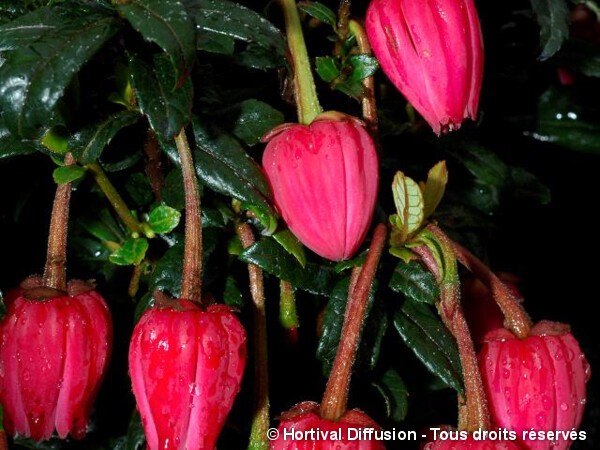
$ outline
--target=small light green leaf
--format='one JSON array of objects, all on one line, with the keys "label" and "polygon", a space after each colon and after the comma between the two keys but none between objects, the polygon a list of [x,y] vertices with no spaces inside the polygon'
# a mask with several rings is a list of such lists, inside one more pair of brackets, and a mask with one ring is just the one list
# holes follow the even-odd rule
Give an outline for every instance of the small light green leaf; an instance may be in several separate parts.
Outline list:
[{"label": "small light green leaf", "polygon": [[334,11],[333,11],[322,3],[314,1],[304,1],[298,3],[298,8],[314,18],[335,28],[336,27],[337,17]]},{"label": "small light green leaf", "polygon": [[411,300],[421,303],[435,304],[440,295],[439,288],[434,276],[419,263],[414,260],[408,263],[400,262],[395,269],[389,284],[390,288],[396,292],[402,293]]},{"label": "small light green leaf", "polygon": [[388,369],[378,381],[373,384],[382,396],[385,402],[387,417],[393,421],[400,422],[405,419],[408,409],[408,393],[404,381],[395,369]]},{"label": "small light green leaf", "polygon": [[317,57],[315,63],[315,68],[318,74],[324,82],[331,82],[338,78],[342,74],[335,58],[328,56],[326,57]]},{"label": "small light green leaf", "polygon": [[68,138],[65,134],[65,129],[61,126],[49,128],[43,136],[41,140],[41,144],[53,153],[62,154],[64,155],[68,149]]},{"label": "small light green leaf", "polygon": [[125,241],[121,247],[110,255],[109,259],[113,264],[122,265],[138,265],[144,258],[149,246],[147,239],[143,238],[130,238]]},{"label": "small light green leaf", "polygon": [[392,188],[395,206],[398,214],[397,219],[397,223],[402,225],[402,232],[405,236],[409,236],[413,232],[417,231],[422,224],[424,217],[424,205],[423,196],[419,187],[415,181],[405,176],[402,172],[398,171],[395,176],[392,184]]},{"label": "small light green leaf", "polygon": [[448,172],[445,161],[440,161],[435,166],[430,169],[426,183],[423,190],[424,208],[424,218],[428,218],[436,209],[443,197],[448,179]]},{"label": "small light green leaf", "polygon": [[247,144],[252,145],[259,143],[263,135],[278,125],[282,124],[284,120],[284,115],[279,111],[268,104],[254,99],[250,99],[242,102],[235,108],[238,112],[232,132],[236,136]]},{"label": "small light green leaf", "polygon": [[376,72],[379,67],[378,61],[375,57],[365,54],[351,56],[348,61],[352,68],[352,72],[349,78],[355,81],[360,81],[367,77],[371,76]]},{"label": "small light green leaf", "polygon": [[306,257],[303,246],[293,233],[289,230],[285,229],[272,235],[275,240],[287,251],[293,256],[294,256],[299,263],[304,268],[306,264]]},{"label": "small light green leaf", "polygon": [[160,205],[152,210],[149,214],[148,223],[154,232],[161,234],[168,233],[174,229],[179,223],[181,215],[177,210],[166,205]]},{"label": "small light green leaf", "polygon": [[86,175],[86,169],[83,167],[75,165],[66,166],[60,167],[54,170],[53,175],[54,182],[60,185],[68,183],[79,179]]},{"label": "small light green leaf", "polygon": [[569,8],[566,0],[531,0],[532,7],[537,17],[538,24],[540,25],[540,41],[543,48],[539,58],[542,61],[547,59],[554,55],[561,47],[563,43],[569,36]]}]

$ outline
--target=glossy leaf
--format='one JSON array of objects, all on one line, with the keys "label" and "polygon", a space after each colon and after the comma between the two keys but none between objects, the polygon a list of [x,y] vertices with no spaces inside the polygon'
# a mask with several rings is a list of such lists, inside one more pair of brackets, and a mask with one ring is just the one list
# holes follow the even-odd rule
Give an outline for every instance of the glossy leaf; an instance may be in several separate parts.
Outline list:
[{"label": "glossy leaf", "polygon": [[255,207],[263,214],[270,216],[276,215],[270,206],[271,200],[270,188],[261,168],[246,152],[242,146],[232,137],[224,133],[218,134],[218,130],[212,129],[197,120],[193,121],[196,145],[195,160],[197,172],[203,184],[220,193],[237,199]]},{"label": "glossy leaf", "polygon": [[122,265],[138,265],[144,258],[149,246],[148,241],[144,238],[129,238],[123,243],[121,247],[110,255],[109,259],[113,264]]},{"label": "glossy leaf", "polygon": [[118,10],[147,41],[153,42],[160,46],[169,57],[176,74],[170,81],[169,90],[175,88],[180,79],[187,75],[188,69],[191,65],[194,58],[196,47],[196,39],[193,21],[188,15],[182,2],[178,0],[130,0],[126,2],[119,2],[116,6]]},{"label": "glossy leaf", "polygon": [[139,55],[133,55],[131,59],[132,81],[142,113],[146,115],[153,130],[166,140],[172,139],[190,121],[193,94],[191,81],[188,77],[181,86],[174,87],[177,81],[176,74],[170,64],[166,54],[159,54],[154,57],[152,64],[147,63]]},{"label": "glossy leaf", "polygon": [[360,81],[367,77],[371,76],[376,72],[379,67],[378,60],[374,57],[369,55],[363,54],[358,55],[354,55],[349,58],[348,62],[352,70],[350,77],[350,79],[356,81]]},{"label": "glossy leaf", "polygon": [[161,192],[162,200],[171,207],[179,211],[183,210],[185,207],[185,199],[182,174],[180,168],[173,168],[166,176],[163,188]]},{"label": "glossy leaf", "polygon": [[306,257],[303,246],[293,233],[289,230],[286,229],[273,234],[273,238],[287,251],[293,256],[294,256],[303,268],[306,264]]},{"label": "glossy leaf", "polygon": [[174,245],[166,251],[155,266],[151,274],[149,281],[149,286],[148,291],[153,292],[159,290],[174,296],[178,296],[181,288],[181,277],[183,265],[184,245],[183,239],[180,237]]},{"label": "glossy leaf", "polygon": [[396,422],[400,422],[405,419],[408,411],[408,391],[404,382],[398,372],[393,369],[388,369],[374,385],[382,396],[385,402],[386,408],[386,413],[388,418]]},{"label": "glossy leaf", "polygon": [[432,373],[436,375],[448,385],[459,392],[463,392],[462,374],[458,352],[454,339],[436,314],[434,314],[429,306],[412,302],[405,302],[403,306],[397,310],[394,316],[394,326],[406,344]]},{"label": "glossy leaf", "polygon": [[[27,137],[37,137],[40,127],[49,123],[49,119],[54,115],[56,105],[73,77],[81,68],[117,30],[116,17],[98,12],[99,10],[77,3],[76,7],[62,4],[32,13],[41,15],[38,25],[49,28],[27,45],[20,44],[5,54],[6,60],[0,67],[0,109],[2,109],[6,126],[17,135]],[[32,37],[28,25],[13,24],[14,28],[23,32],[30,40]]]},{"label": "glossy leaf", "polygon": [[396,292],[402,293],[409,299],[418,303],[422,303],[435,304],[440,295],[439,288],[433,275],[428,271],[419,263],[415,261],[408,262],[410,263],[400,262],[395,269],[389,284],[390,288]]},{"label": "glossy leaf", "polygon": [[337,17],[336,13],[322,3],[314,1],[308,1],[304,2],[298,2],[298,8],[314,18],[335,28],[337,21]]},{"label": "glossy leaf", "polygon": [[154,232],[161,234],[168,233],[174,229],[179,223],[181,215],[177,210],[166,205],[160,205],[152,210],[149,214],[148,219],[148,223]]},{"label": "glossy leaf", "polygon": [[136,207],[145,207],[152,203],[154,199],[154,197],[151,186],[147,177],[144,173],[136,172],[129,176],[125,184],[125,189],[127,193],[131,198]]},{"label": "glossy leaf", "polygon": [[232,306],[236,308],[243,308],[244,304],[244,300],[241,292],[236,282],[235,278],[230,275],[226,278],[225,287],[223,295],[223,300],[225,304]]},{"label": "glossy leaf", "polygon": [[234,135],[249,145],[253,145],[259,143],[263,135],[278,125],[284,123],[284,117],[282,113],[268,104],[258,100],[252,99],[244,101],[234,108],[238,114],[233,125],[232,131]]},{"label": "glossy leaf", "polygon": [[30,140],[26,140],[16,137],[3,126],[0,118],[0,160],[14,156],[31,154],[41,149],[38,141]]},{"label": "glossy leaf", "polygon": [[335,58],[328,56],[324,57],[317,57],[315,63],[315,68],[317,73],[323,81],[330,82],[335,80],[342,75],[339,67]]},{"label": "glossy leaf", "polygon": [[11,21],[27,12],[26,6],[22,0],[4,0],[0,5],[0,25]]},{"label": "glossy leaf", "polygon": [[92,126],[88,127],[73,135],[69,141],[68,147],[76,159],[83,165],[94,162],[99,158],[106,147],[120,130],[136,123],[140,117],[139,113],[132,111],[123,111],[110,116],[99,123]]},{"label": "glossy leaf", "polygon": [[329,266],[322,266],[312,263],[307,263],[304,269],[295,258],[272,238],[264,238],[251,246],[243,250],[239,257],[241,261],[259,266],[265,271],[274,275],[281,279],[288,281],[295,287],[316,294],[329,295],[331,289],[330,287],[335,277],[335,272]]},{"label": "glossy leaf", "polygon": [[61,184],[65,184],[79,179],[85,176],[87,170],[83,167],[75,165],[70,166],[66,166],[60,167],[54,170],[53,175],[54,182],[60,185]]},{"label": "glossy leaf", "polygon": [[561,47],[563,43],[569,36],[569,10],[566,0],[530,0],[537,18],[538,23],[540,26],[540,39],[542,47],[542,51],[539,57],[540,60],[546,60],[555,54]]}]

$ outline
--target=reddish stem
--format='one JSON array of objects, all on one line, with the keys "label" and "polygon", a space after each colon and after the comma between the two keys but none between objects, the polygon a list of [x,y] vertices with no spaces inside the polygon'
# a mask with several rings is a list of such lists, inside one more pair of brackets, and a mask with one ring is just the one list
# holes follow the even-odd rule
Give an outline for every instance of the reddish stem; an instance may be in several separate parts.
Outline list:
[{"label": "reddish stem", "polygon": [[518,300],[506,285],[482,262],[468,250],[457,243],[450,240],[450,244],[457,256],[458,260],[490,289],[496,302],[502,311],[506,321],[507,328],[520,339],[526,338],[529,334],[532,324],[531,319]]},{"label": "reddish stem", "polygon": [[368,297],[383,249],[385,245],[387,236],[387,229],[385,225],[379,223],[375,229],[369,251],[363,267],[353,289],[349,289],[348,301],[341,333],[340,342],[321,404],[320,414],[323,419],[334,421],[339,420],[347,410],[348,394],[352,369],[358,346],[368,301]]},{"label": "reddish stem", "polygon": [[175,139],[180,159],[185,195],[186,218],[185,223],[185,243],[182,282],[180,297],[202,305],[202,235],[201,214],[200,197],[197,178],[191,151],[183,128]]},{"label": "reddish stem", "polygon": [[[46,260],[43,278],[43,284],[47,287],[61,291],[66,291],[67,287],[66,268],[66,259],[69,210],[71,191],[71,182],[63,184],[57,186],[51,217]],[[74,160],[71,154],[67,153],[64,161],[66,166],[74,164]]]}]

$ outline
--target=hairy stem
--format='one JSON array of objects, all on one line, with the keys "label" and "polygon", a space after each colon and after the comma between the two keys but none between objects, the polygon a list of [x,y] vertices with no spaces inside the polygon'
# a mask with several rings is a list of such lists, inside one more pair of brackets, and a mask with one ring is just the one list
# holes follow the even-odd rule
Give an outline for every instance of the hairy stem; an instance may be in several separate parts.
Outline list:
[{"label": "hairy stem", "polygon": [[[267,431],[269,426],[268,363],[267,330],[263,274],[261,269],[253,264],[248,264],[251,296],[253,301],[254,343],[255,358],[254,375],[254,409],[249,446],[249,450],[264,450],[268,449]],[[254,244],[255,240],[251,227],[243,221],[236,225],[236,230],[243,247],[247,248]]]},{"label": "hairy stem", "polygon": [[123,199],[109,179],[104,171],[98,163],[94,162],[85,166],[87,170],[91,173],[94,179],[104,194],[119,217],[131,232],[139,234],[143,232],[143,227],[133,215]]},{"label": "hairy stem", "polygon": [[[52,209],[47,250],[47,255],[43,278],[44,286],[61,291],[66,291],[67,285],[66,271],[68,222],[69,218],[69,209],[71,193],[71,183],[65,183],[57,186]],[[64,161],[66,166],[74,164],[74,160],[71,154],[67,153]]]},{"label": "hairy stem", "polygon": [[185,207],[186,211],[185,226],[185,242],[181,292],[180,297],[202,305],[202,235],[201,210],[199,188],[191,151],[184,129],[182,129],[175,139],[181,165],[185,195]]},{"label": "hairy stem", "polygon": [[298,116],[298,121],[303,124],[310,124],[314,119],[323,110],[320,106],[312,73],[308,54],[303,34],[302,27],[295,0],[278,0],[284,13],[286,28],[286,34],[291,55],[294,73],[294,93]]},{"label": "hairy stem", "polygon": [[363,267],[354,285],[353,289],[349,289],[348,299],[342,328],[340,341],[320,408],[321,417],[328,420],[336,421],[340,419],[346,411],[351,374],[359,342],[367,307],[369,293],[377,270],[378,265],[387,237],[387,229],[385,225],[379,223],[375,229],[369,251]]}]

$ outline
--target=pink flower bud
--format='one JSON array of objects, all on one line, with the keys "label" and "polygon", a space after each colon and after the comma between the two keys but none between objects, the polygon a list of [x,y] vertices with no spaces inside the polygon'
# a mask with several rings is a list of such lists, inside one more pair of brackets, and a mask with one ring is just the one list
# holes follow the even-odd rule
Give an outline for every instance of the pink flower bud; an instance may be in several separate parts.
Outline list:
[{"label": "pink flower bud", "polygon": [[246,361],[246,332],[229,307],[222,305],[213,305],[202,311],[196,304],[187,300],[170,300],[145,312],[134,328],[129,351],[129,367],[134,393],[146,436],[148,450],[168,449],[213,450],[224,423],[240,387]]},{"label": "pink flower bud", "polygon": [[[332,421],[321,418],[318,413],[319,405],[313,402],[303,402],[296,405],[289,411],[282,414],[281,421],[276,434],[271,436],[270,450],[385,450],[384,439],[377,440],[374,431],[380,432],[381,428],[369,417],[364,412],[357,410],[348,411],[339,421]],[[368,430],[373,428],[373,434],[358,435],[358,430]],[[294,433],[293,439],[290,433]]]},{"label": "pink flower bud", "polygon": [[4,408],[4,424],[9,434],[17,434],[39,440],[44,440],[51,437],[55,428],[60,438],[65,438],[68,434],[77,439],[84,437],[93,404],[108,364],[112,341],[112,322],[106,303],[98,293],[90,289],[73,295],[66,294],[41,300],[28,299],[22,287],[9,292],[6,298],[7,313],[0,325],[0,402]]},{"label": "pink flower bud", "polygon": [[437,134],[459,128],[465,118],[476,119],[483,71],[483,44],[479,21],[473,0],[372,0],[367,11],[366,30],[371,44],[382,69],[396,87],[425,119]]},{"label": "pink flower bud", "polygon": [[[493,421],[495,425],[516,431],[524,447],[530,450],[564,450],[569,447],[572,439],[570,432],[579,428],[586,400],[586,383],[590,375],[590,367],[576,340],[565,325],[549,322],[540,322],[533,327],[528,337],[520,340],[504,328],[490,333],[479,354],[479,363]],[[539,434],[523,439],[523,431],[564,432],[568,433],[540,438]]]},{"label": "pink flower bud", "polygon": [[303,244],[321,256],[334,261],[350,258],[357,250],[364,239],[371,221],[377,195],[378,181],[378,162],[374,143],[361,122],[348,116],[337,115],[335,119],[324,117],[318,118],[309,125],[287,124],[273,130],[264,139],[269,142],[264,153],[262,162],[273,191],[276,206],[290,229]]}]

